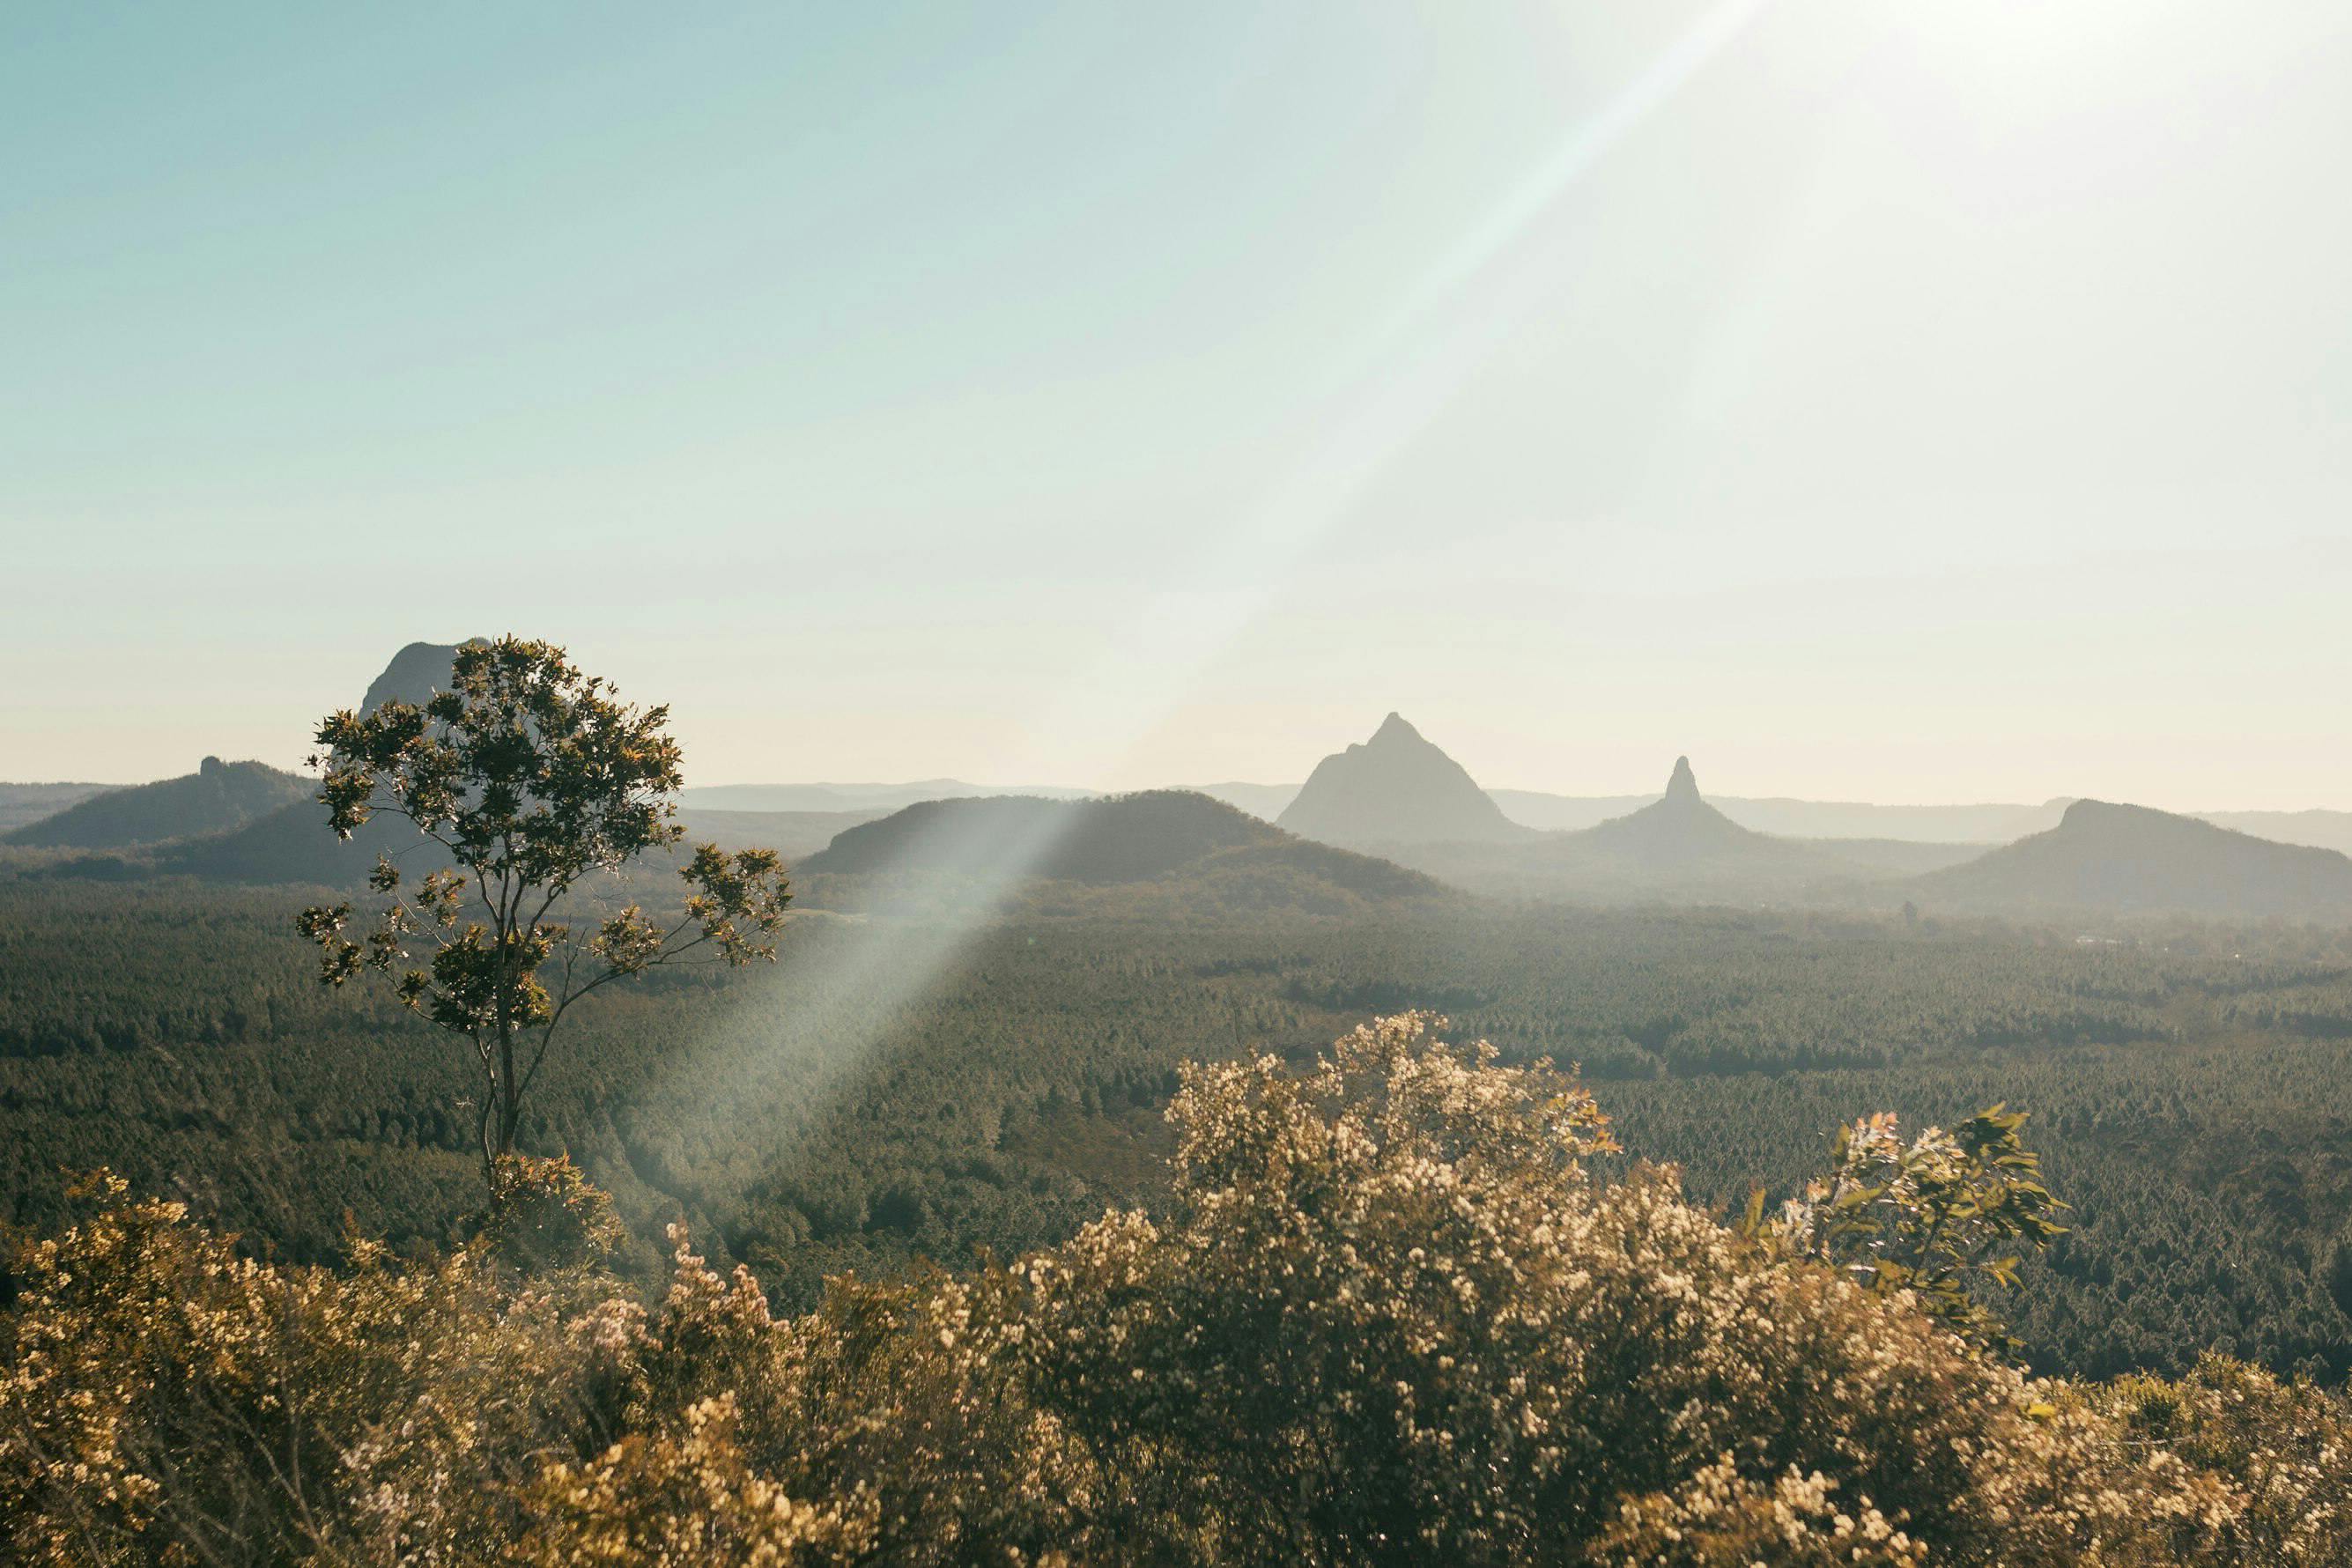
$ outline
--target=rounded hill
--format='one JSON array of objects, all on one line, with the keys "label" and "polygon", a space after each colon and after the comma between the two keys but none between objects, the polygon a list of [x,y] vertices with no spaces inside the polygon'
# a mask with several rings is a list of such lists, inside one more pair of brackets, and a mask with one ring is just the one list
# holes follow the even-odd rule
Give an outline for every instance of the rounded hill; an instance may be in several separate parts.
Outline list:
[{"label": "rounded hill", "polygon": [[840,833],[825,849],[794,865],[795,877],[946,876],[1012,885],[1034,879],[1104,886],[1192,877],[1301,879],[1363,898],[1414,897],[1442,890],[1434,879],[1381,859],[1305,841],[1223,803],[1191,791],[1164,790],[1066,802],[1018,795],[927,801]]},{"label": "rounded hill", "polygon": [[2352,917],[2352,860],[2334,850],[2278,843],[2191,817],[2142,806],[2084,799],[2068,805],[2058,826],[1963,864],[1923,877],[1916,883],[1922,904],[1996,912],[2070,910],[2338,921]]}]

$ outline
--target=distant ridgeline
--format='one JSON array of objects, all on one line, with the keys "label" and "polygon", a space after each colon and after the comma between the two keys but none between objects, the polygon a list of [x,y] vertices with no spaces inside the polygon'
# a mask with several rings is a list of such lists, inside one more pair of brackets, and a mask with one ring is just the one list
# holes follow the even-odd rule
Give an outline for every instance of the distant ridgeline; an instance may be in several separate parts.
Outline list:
[{"label": "distant ridgeline", "polygon": [[316,787],[303,778],[253,761],[231,763],[207,756],[194,773],[96,795],[6,835],[5,842],[17,847],[118,849],[226,831],[308,796]]},{"label": "distant ridgeline", "polygon": [[[116,880],[158,876],[187,876],[226,882],[346,886],[365,879],[380,850],[401,855],[425,843],[405,823],[382,816],[362,827],[350,842],[339,842],[327,828],[314,781],[254,762],[228,763],[207,757],[197,773],[99,794],[8,835],[3,842],[15,847],[111,851],[55,865],[48,875]],[[449,684],[457,645],[415,643],[403,648],[366,690],[362,711],[394,699],[418,703]]]},{"label": "distant ridgeline", "polygon": [[[1067,789],[1001,791],[949,778],[906,784],[702,786],[679,795],[688,837],[731,848],[772,846],[793,862],[807,904],[912,910],[930,897],[1003,899],[1045,884],[1098,890],[1081,900],[1059,894],[1038,909],[1099,913],[1105,889],[1149,887],[1158,918],[1184,888],[1200,896],[1199,914],[1260,907],[1340,911],[1450,891],[1559,903],[1766,906],[2058,919],[2161,914],[2352,922],[2352,858],[2315,843],[2352,839],[2352,813],[2240,812],[2197,817],[2090,800],[2010,805],[1889,807],[1783,800],[1740,800],[1730,814],[1701,795],[1689,759],[1679,757],[1660,797],[1584,797],[1501,791],[1509,809],[1400,714],[1390,712],[1369,739],[1322,759],[1302,787],[1231,783],[1106,798]],[[383,851],[417,870],[438,853],[404,821],[381,816],[344,843],[327,831],[312,782],[257,763],[206,758],[197,773],[138,786],[0,784],[0,837],[20,876],[111,881],[174,875],[227,883],[357,887]],[[362,711],[395,699],[419,704],[447,686],[459,644],[415,642],[402,647],[365,689]],[[1825,825],[1897,837],[1822,837]]]},{"label": "distant ridgeline", "polygon": [[79,782],[0,783],[0,843],[5,843],[5,835],[27,825],[45,820],[82,801],[121,786]]},{"label": "distant ridgeline", "polygon": [[1977,845],[1778,837],[1741,826],[1702,798],[1688,758],[1678,758],[1663,795],[1640,808],[1580,830],[1539,832],[1513,825],[1461,766],[1392,713],[1370,742],[1326,758],[1280,821],[1299,833],[1379,854],[1478,894],[1586,903],[1754,904],[1855,909],[1912,905],[1918,912],[2005,913],[2049,918],[2100,913],[2174,913],[2339,921],[2352,919],[2352,860],[2335,850],[2270,842],[2199,818],[2088,800],[2067,804],[2054,826],[1988,851]]}]

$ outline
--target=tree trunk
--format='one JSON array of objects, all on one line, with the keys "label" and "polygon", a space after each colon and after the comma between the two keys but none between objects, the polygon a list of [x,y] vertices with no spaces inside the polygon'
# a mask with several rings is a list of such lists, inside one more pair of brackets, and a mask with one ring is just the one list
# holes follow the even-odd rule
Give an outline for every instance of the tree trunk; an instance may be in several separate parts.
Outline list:
[{"label": "tree trunk", "polygon": [[499,1067],[499,1088],[498,1139],[497,1153],[501,1156],[512,1154],[519,1119],[513,1034],[510,1028],[502,1026],[500,1032]]},{"label": "tree trunk", "polygon": [[494,1077],[486,1071],[480,1096],[480,1106],[478,1114],[478,1141],[483,1163],[486,1188],[494,1194],[496,1186],[496,1150],[493,1123],[497,1102],[497,1085]]}]

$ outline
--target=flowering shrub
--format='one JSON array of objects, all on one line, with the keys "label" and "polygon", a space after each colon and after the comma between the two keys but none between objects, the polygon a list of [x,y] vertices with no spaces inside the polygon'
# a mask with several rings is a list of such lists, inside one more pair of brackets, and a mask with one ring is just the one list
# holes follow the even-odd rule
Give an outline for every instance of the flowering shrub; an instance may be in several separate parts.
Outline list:
[{"label": "flowering shrub", "polygon": [[874,1546],[877,1527],[870,1498],[854,1495],[845,1505],[817,1506],[797,1500],[751,1469],[737,1436],[738,1410],[731,1394],[693,1403],[652,1435],[634,1435],[588,1462],[553,1464],[520,1494],[530,1526],[512,1554],[516,1561],[552,1568],[621,1563],[650,1568],[696,1568],[711,1563],[845,1563],[857,1561]]},{"label": "flowering shrub", "polygon": [[[2214,1358],[2183,1382],[2074,1386],[2030,1379],[1919,1296],[1791,1239],[1728,1227],[1684,1201],[1671,1171],[1593,1181],[1587,1167],[1615,1145],[1591,1097],[1561,1074],[1434,1042],[1428,1019],[1406,1016],[1360,1028],[1304,1075],[1265,1059],[1191,1069],[1171,1112],[1182,1134],[1163,1212],[1108,1214],[1066,1245],[1003,1267],[882,1284],[836,1279],[814,1312],[778,1320],[750,1273],[712,1271],[680,1232],[667,1294],[640,1302],[591,1262],[603,1210],[566,1165],[522,1169],[507,1222],[456,1255],[399,1267],[357,1240],[345,1269],[278,1268],[101,1177],[85,1222],[17,1249],[18,1298],[0,1323],[0,1556],[37,1563],[1169,1563],[1991,1564],[2319,1564],[2352,1561],[2352,1409],[2337,1395]],[[1914,1224],[1872,1178],[1885,1237]]]},{"label": "flowering shrub", "polygon": [[546,1455],[609,1426],[610,1411],[575,1345],[574,1325],[590,1315],[610,1282],[582,1272],[523,1281],[492,1268],[481,1247],[423,1266],[395,1268],[375,1247],[355,1241],[348,1271],[274,1268],[238,1255],[231,1241],[190,1225],[180,1204],[129,1200],[121,1180],[101,1175],[82,1191],[100,1206],[87,1222],[21,1248],[14,1266],[21,1292],[5,1323],[5,1379],[0,1379],[0,1512],[16,1561],[55,1563],[259,1562],[359,1559],[433,1563],[477,1563],[518,1526],[510,1489],[537,1474]]},{"label": "flowering shrub", "polygon": [[2105,1406],[2119,1422],[2128,1440],[2214,1479],[2227,1492],[2227,1504],[2214,1518],[2192,1522],[2221,1536],[2237,1561],[2254,1563],[2352,1563],[2352,1410],[2346,1402],[2306,1383],[2288,1383],[2240,1362],[2210,1353],[2179,1383],[2128,1376],[2105,1391]]}]

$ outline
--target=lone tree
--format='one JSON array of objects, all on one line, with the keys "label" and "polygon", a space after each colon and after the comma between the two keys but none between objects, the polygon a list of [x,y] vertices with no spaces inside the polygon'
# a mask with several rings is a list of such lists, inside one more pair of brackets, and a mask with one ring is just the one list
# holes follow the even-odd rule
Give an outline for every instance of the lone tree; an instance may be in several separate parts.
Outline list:
[{"label": "lone tree", "polygon": [[369,967],[392,976],[400,1001],[471,1043],[483,1077],[477,1118],[485,1179],[496,1194],[502,1159],[513,1153],[521,1105],[567,1011],[583,996],[614,980],[686,959],[737,965],[772,958],[790,893],[776,851],[697,846],[678,872],[689,889],[675,916],[656,921],[634,901],[572,924],[561,918],[592,872],[616,872],[645,851],[676,845],[684,836],[670,797],[681,784],[680,749],[667,732],[668,708],[623,705],[604,680],[583,675],[558,646],[510,637],[458,649],[450,687],[420,706],[389,700],[366,715],[341,710],[320,723],[312,765],[324,769],[320,800],[342,840],[379,813],[407,819],[452,862],[425,874],[409,892],[392,858],[380,854],[369,885],[392,900],[351,940],[352,903],[303,910],[297,926],[322,949],[321,980],[339,987]]}]

